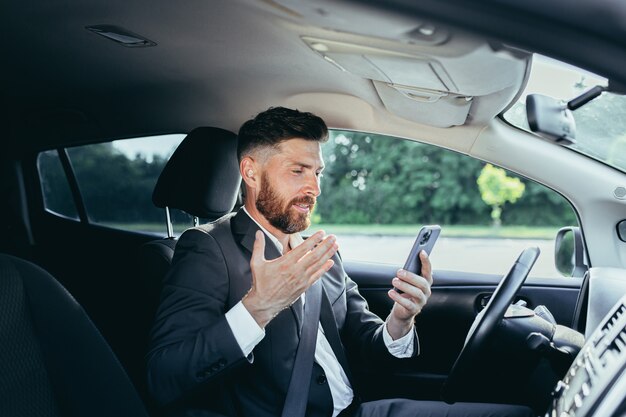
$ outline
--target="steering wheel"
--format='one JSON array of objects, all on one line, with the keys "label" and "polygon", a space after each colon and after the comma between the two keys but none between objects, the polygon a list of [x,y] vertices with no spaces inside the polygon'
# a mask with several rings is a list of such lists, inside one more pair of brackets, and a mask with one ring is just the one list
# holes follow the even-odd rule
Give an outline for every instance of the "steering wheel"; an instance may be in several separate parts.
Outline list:
[{"label": "steering wheel", "polygon": [[531,247],[524,250],[519,256],[507,274],[500,282],[490,299],[487,305],[476,317],[468,333],[464,346],[456,360],[442,389],[442,399],[448,403],[454,403],[468,385],[476,383],[474,370],[478,364],[482,363],[486,344],[494,331],[501,322],[508,308],[527,277],[539,255],[540,251],[538,247]]}]

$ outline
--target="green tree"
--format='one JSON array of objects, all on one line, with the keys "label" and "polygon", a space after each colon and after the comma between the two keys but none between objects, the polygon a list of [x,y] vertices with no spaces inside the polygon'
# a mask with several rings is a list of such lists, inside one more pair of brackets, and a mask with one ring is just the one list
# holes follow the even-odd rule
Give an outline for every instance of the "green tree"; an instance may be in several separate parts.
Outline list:
[{"label": "green tree", "polygon": [[483,165],[479,161],[454,152],[416,142],[378,135],[355,132],[332,132],[330,141],[324,145],[323,151],[327,166],[322,184],[322,196],[318,201],[318,214],[322,222],[361,224],[371,223],[384,224],[414,224],[438,222],[449,224],[472,223],[489,215],[487,209],[482,202],[475,182]]},{"label": "green tree", "polygon": [[497,168],[490,164],[486,164],[483,168],[477,180],[482,199],[486,204],[492,208],[491,215],[494,226],[499,226],[501,223],[502,208],[506,202],[515,203],[523,194],[526,186],[517,178],[508,177],[505,170],[501,168]]},{"label": "green tree", "polygon": [[[315,222],[343,224],[424,224],[428,223],[486,225],[490,223],[490,207],[483,202],[477,181],[484,164],[473,158],[435,146],[379,135],[347,131],[331,131],[331,139],[322,147],[326,166],[322,183],[322,195],[319,199],[315,215]],[[520,178],[525,187],[524,193],[513,205],[509,205],[501,215],[501,222],[512,225],[541,226],[553,226],[574,225],[578,222],[570,205],[561,195],[539,184]],[[507,176],[518,178],[513,174],[505,171]]]},{"label": "green tree", "polygon": [[151,200],[152,192],[159,174],[163,168],[166,161],[162,158],[156,157],[149,163],[143,156],[138,155],[133,159],[129,158],[110,143],[103,143],[67,149],[90,220],[101,223],[114,222],[157,222],[163,220],[163,213],[154,206]]}]

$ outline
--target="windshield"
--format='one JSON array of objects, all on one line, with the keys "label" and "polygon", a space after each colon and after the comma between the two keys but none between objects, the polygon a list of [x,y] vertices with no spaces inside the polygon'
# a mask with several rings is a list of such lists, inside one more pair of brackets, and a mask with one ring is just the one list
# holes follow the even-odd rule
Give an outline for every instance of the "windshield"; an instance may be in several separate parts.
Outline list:
[{"label": "windshield", "polygon": [[[626,173],[626,96],[605,92],[602,95],[573,112],[576,125],[576,143],[569,147]],[[597,85],[606,86],[607,80],[599,76],[564,63],[539,55],[534,55],[531,72],[526,89],[516,104],[503,114],[506,121],[520,128],[530,131],[526,116],[525,100],[528,94],[537,93],[568,101]]]}]

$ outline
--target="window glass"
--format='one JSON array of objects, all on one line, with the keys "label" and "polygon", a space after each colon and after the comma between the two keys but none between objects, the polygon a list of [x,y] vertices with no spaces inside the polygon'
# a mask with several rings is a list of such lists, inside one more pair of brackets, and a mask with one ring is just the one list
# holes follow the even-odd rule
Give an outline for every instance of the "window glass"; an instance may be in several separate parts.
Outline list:
[{"label": "window glass", "polygon": [[[622,171],[626,173],[626,95],[608,92],[604,92],[598,97],[572,112],[576,127],[575,136],[577,141],[568,147]],[[607,87],[608,80],[597,75],[547,57],[535,54],[533,60],[530,76],[525,90],[517,102],[503,114],[504,119],[515,126],[530,132],[526,111],[526,97],[530,94],[543,94],[563,101],[563,107],[569,101],[596,86]]]},{"label": "window glass", "polygon": [[532,276],[553,277],[561,276],[553,265],[554,239],[559,228],[578,224],[573,208],[562,196],[543,186],[467,156],[426,144],[384,136],[344,131],[333,131],[323,150],[326,167],[322,181],[322,191],[313,218],[312,230],[323,229],[338,236],[343,259],[389,263],[402,266],[422,224],[438,224],[442,225],[442,234],[432,253],[434,268],[467,272],[505,274],[522,250],[530,246],[538,245],[543,252],[532,272]]},{"label": "window glass", "polygon": [[167,135],[163,136],[121,140],[104,143],[68,148],[68,152],[79,186],[90,222],[128,230],[165,233],[165,211],[156,207],[152,202],[152,193],[157,180],[166,162],[185,135]]},{"label": "window glass", "polygon": [[51,150],[39,153],[37,163],[45,209],[59,215],[78,220],[79,218],[70,187],[57,151]]},{"label": "window glass", "polygon": [[[193,227],[193,216],[181,210],[175,209],[170,209],[170,217],[172,222],[174,235],[178,236],[184,232],[187,228]],[[209,222],[209,219],[202,218],[198,218],[199,224],[203,224]]]}]

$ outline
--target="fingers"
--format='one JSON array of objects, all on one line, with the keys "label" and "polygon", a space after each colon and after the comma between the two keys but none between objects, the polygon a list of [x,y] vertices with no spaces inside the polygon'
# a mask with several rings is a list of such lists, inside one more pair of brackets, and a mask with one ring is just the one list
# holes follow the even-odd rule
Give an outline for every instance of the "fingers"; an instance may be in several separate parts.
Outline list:
[{"label": "fingers", "polygon": [[286,256],[294,258],[298,260],[304,256],[304,255],[313,250],[325,239],[334,235],[329,235],[325,237],[324,231],[318,231],[307,239],[301,244],[289,252]]},{"label": "fingers", "polygon": [[255,235],[255,242],[254,240],[252,255],[251,260],[251,264],[255,264],[257,265],[262,264],[265,260],[265,238],[264,233],[260,230],[258,230]]},{"label": "fingers", "polygon": [[[338,249],[338,246],[336,242],[336,237],[333,235],[328,235],[319,243],[309,251],[305,253],[295,261],[299,264],[299,266],[308,271],[316,270],[336,253]],[[304,245],[304,243],[296,248],[297,249]],[[291,254],[295,250],[288,253],[287,256]],[[304,242],[307,243],[311,238]]]},{"label": "fingers", "polygon": [[321,244],[312,251],[306,254],[301,261],[306,268],[306,272],[312,273],[320,268],[331,258],[336,254],[338,247],[334,236],[330,236]]},{"label": "fingers", "polygon": [[389,297],[398,305],[402,307],[409,313],[409,317],[413,317],[419,313],[420,313],[422,309],[426,303],[426,298],[422,293],[422,298],[419,300],[415,300],[414,298],[410,297],[405,294],[401,294],[392,289],[388,291]]},{"label": "fingers", "polygon": [[419,297],[419,293],[423,294],[428,298],[431,294],[431,287],[432,277],[430,281],[423,277],[402,269],[397,271],[396,277],[392,280],[392,284],[398,289],[412,296]]},{"label": "fingers", "polygon": [[429,283],[430,285],[433,281],[432,276],[432,266],[430,260],[428,256],[424,250],[422,250],[419,255],[421,260],[422,264],[421,276],[425,278]]},{"label": "fingers", "polygon": [[321,268],[314,272],[309,279],[308,284],[308,286],[312,285],[313,283],[319,279],[334,266],[334,261],[330,259],[326,260],[328,261],[325,261]]},{"label": "fingers", "polygon": [[421,312],[431,294],[431,286],[432,278],[429,280],[423,277],[402,269],[400,269],[392,281],[392,285],[404,293],[400,294],[394,290],[389,291],[389,297],[405,310],[410,316],[413,316]]}]

